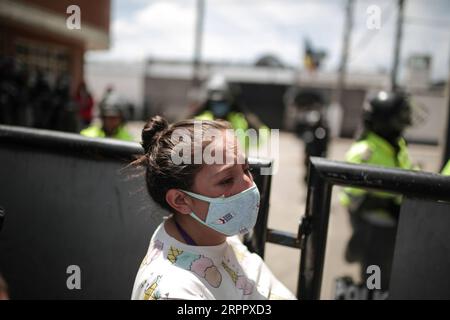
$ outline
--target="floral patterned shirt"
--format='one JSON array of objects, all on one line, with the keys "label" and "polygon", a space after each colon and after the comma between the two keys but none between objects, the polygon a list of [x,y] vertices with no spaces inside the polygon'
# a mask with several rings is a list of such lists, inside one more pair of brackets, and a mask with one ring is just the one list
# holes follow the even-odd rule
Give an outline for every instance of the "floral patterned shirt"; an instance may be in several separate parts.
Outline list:
[{"label": "floral patterned shirt", "polygon": [[274,276],[259,256],[249,252],[246,246],[242,244],[238,237],[228,237],[224,243],[216,246],[193,246],[182,243],[166,233],[163,222],[155,232],[151,240],[147,255],[144,258],[136,277],[133,290],[132,299],[147,300],[170,299],[219,299],[223,300],[240,299],[295,299],[294,295],[280,282]]}]

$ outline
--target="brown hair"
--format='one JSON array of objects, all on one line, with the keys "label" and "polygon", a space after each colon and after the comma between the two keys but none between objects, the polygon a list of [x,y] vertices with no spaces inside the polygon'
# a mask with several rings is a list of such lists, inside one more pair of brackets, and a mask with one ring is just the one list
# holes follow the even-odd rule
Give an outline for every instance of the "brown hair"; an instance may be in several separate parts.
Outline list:
[{"label": "brown hair", "polygon": [[[142,131],[142,144],[145,154],[131,164],[145,167],[145,177],[147,189],[153,200],[166,209],[173,211],[173,209],[166,201],[166,194],[168,190],[174,188],[190,190],[194,182],[195,175],[199,172],[204,164],[195,164],[185,163],[177,164],[173,162],[172,157],[175,147],[180,141],[175,138],[173,134],[175,130],[182,129],[189,134],[191,141],[194,141],[194,122],[201,123],[201,130],[203,135],[208,129],[216,129],[223,130],[232,128],[228,122],[221,120],[185,120],[170,124],[162,116],[154,116],[147,122]],[[210,141],[202,145],[202,151]],[[194,152],[194,148],[191,148],[191,157]]]}]

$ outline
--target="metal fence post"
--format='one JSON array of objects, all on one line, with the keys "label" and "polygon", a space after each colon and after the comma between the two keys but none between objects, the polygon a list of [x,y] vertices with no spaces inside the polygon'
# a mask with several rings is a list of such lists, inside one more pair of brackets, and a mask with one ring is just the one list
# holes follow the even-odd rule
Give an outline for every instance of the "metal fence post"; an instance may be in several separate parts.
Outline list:
[{"label": "metal fence post", "polygon": [[[297,294],[297,298],[309,300],[320,298],[320,294],[327,236],[331,195],[331,185],[322,177],[320,173],[315,167],[314,163],[310,162],[309,170],[307,200],[307,204],[304,218],[298,233],[301,237],[301,249],[300,272],[298,279]],[[310,225],[305,227],[305,223]]]}]

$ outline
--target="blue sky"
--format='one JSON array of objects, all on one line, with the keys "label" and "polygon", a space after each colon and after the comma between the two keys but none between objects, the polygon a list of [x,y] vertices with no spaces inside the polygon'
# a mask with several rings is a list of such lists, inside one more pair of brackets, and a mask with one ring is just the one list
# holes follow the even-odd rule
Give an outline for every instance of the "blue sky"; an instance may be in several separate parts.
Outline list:
[{"label": "blue sky", "polygon": [[[253,62],[261,55],[267,53],[275,54],[288,64],[297,65],[301,60],[303,49],[303,38],[309,37],[315,46],[326,50],[328,55],[324,65],[325,70],[336,70],[340,58],[345,1],[339,0],[205,0],[206,6],[202,57],[206,60],[240,62]],[[193,52],[195,8],[196,0],[113,0],[111,32],[112,45],[109,51],[88,53],[87,60],[140,60],[148,57],[191,60]],[[349,66],[350,71],[359,72],[376,72],[380,70],[389,70],[392,63],[392,55],[397,11],[394,0],[356,0]],[[403,64],[406,57],[413,53],[432,55],[432,75],[434,79],[446,79],[448,75],[450,55],[450,0],[406,0],[404,36],[402,47]],[[381,10],[381,18],[382,24],[380,30],[368,30],[366,26],[367,15],[366,10],[371,5],[377,5]]]}]

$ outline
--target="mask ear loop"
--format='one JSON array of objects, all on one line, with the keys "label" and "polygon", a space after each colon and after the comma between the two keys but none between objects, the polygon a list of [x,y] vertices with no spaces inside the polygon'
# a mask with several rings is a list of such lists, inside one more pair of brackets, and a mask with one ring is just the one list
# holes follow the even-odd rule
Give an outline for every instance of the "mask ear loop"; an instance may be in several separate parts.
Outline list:
[{"label": "mask ear loop", "polygon": [[182,189],[178,189],[181,191],[196,199],[204,201],[209,203],[215,198],[212,198],[198,194],[188,191]]},{"label": "mask ear loop", "polygon": [[[181,189],[179,189],[179,190],[196,199],[205,201],[209,203],[211,203],[206,199],[210,199],[209,198],[192,192]],[[191,210],[190,216],[204,225],[207,226],[207,224],[202,220],[198,217],[198,215]]]},{"label": "mask ear loop", "polygon": [[[180,189],[179,190],[183,192],[184,192],[190,196],[199,200],[202,200],[209,203],[210,206],[213,201],[214,203],[214,199],[218,199],[216,198],[212,198],[208,197],[188,191]],[[207,224],[206,222],[199,218],[197,214],[192,211],[191,210],[190,216],[205,226],[214,230],[218,232],[222,232]],[[208,209],[208,214],[206,218],[207,220],[209,213],[209,207]]]},{"label": "mask ear loop", "polygon": [[224,197],[223,195],[219,197],[213,198],[205,196],[181,189],[178,189],[183,192],[184,192],[194,198],[210,203],[218,202],[227,201],[233,200],[240,197],[245,193],[249,192],[257,187],[255,182],[253,182],[253,185],[247,189],[246,189],[241,192],[234,195],[228,197]]}]

